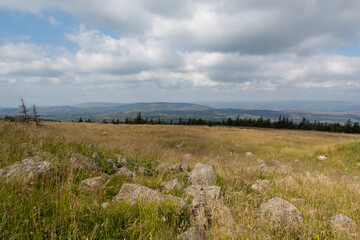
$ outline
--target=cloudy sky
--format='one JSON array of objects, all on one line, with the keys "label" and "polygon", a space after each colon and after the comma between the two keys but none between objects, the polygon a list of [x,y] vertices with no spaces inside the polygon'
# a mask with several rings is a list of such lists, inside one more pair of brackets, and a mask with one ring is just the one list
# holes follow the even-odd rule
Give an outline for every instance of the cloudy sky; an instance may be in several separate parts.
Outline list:
[{"label": "cloudy sky", "polygon": [[335,100],[360,101],[360,1],[356,0],[216,0],[51,0],[0,0],[0,106],[17,106],[21,95],[29,104],[48,105],[61,105],[84,102],[143,102],[166,101],[173,102],[267,100]]}]

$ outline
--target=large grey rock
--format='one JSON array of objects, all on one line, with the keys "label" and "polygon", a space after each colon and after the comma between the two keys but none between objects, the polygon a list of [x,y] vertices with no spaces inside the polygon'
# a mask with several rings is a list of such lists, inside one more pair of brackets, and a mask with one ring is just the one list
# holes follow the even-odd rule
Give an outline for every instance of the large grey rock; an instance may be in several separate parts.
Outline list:
[{"label": "large grey rock", "polygon": [[220,187],[216,186],[194,185],[185,189],[186,196],[192,199],[192,201],[198,202],[204,205],[205,209],[210,215],[212,222],[216,222],[219,226],[233,227],[234,221],[230,210],[223,202],[223,194]]},{"label": "large grey rock", "polygon": [[181,198],[175,197],[171,195],[164,194],[160,192],[138,184],[133,184],[125,183],[127,184],[123,184],[119,192],[113,199],[114,202],[126,201],[132,203],[130,204],[134,204],[138,201],[149,202],[153,202],[157,203],[163,201],[167,199],[178,205],[179,207],[183,207],[185,203]]},{"label": "large grey rock", "polygon": [[216,181],[216,175],[215,171],[213,167],[209,165],[198,163],[195,167],[193,171],[189,173],[189,181],[191,185],[214,185]]},{"label": "large grey rock", "polygon": [[341,214],[336,214],[338,215],[333,216],[330,220],[331,225],[334,230],[340,231],[345,233],[349,235],[355,235],[358,228],[358,226],[352,219],[345,215]]},{"label": "large grey rock", "polygon": [[205,240],[207,239],[206,234],[206,232],[204,228],[200,227],[190,227],[189,229],[180,235],[179,234],[178,239],[185,240]]},{"label": "large grey rock", "polygon": [[39,157],[30,157],[23,160],[17,162],[11,165],[0,170],[0,182],[7,181],[12,181],[16,179],[23,181],[30,181],[36,178],[46,177],[50,177],[53,175],[55,167],[52,163],[45,161]]},{"label": "large grey rock", "polygon": [[281,225],[292,228],[297,228],[303,221],[302,216],[293,204],[278,197],[275,197],[260,205],[260,212],[263,218],[269,220],[271,223],[271,227],[277,227]]},{"label": "large grey rock", "polygon": [[117,169],[115,173],[115,175],[121,175],[121,174],[126,176],[130,178],[130,177],[134,177],[134,173],[125,167],[124,167]]},{"label": "large grey rock", "polygon": [[161,165],[160,163],[156,169],[156,172],[159,173],[175,173],[184,172],[188,172],[188,164],[186,163],[162,163]]},{"label": "large grey rock", "polygon": [[105,180],[103,177],[95,177],[91,178],[85,179],[79,184],[80,188],[87,191],[94,192],[98,191],[103,185]]},{"label": "large grey rock", "polygon": [[99,167],[95,162],[95,161],[84,156],[80,154],[72,154],[70,161],[71,167],[71,168],[79,170],[95,170],[99,169]]},{"label": "large grey rock", "polygon": [[181,187],[181,186],[178,181],[179,180],[175,179],[170,181],[164,182],[162,183],[161,186],[164,190],[169,192],[170,191],[174,190],[175,189],[180,189]]},{"label": "large grey rock", "polygon": [[184,190],[186,195],[194,200],[195,200],[202,203],[209,203],[215,201],[222,201],[223,199],[223,194],[220,187],[216,186],[197,185],[193,185],[191,186],[190,186]]}]

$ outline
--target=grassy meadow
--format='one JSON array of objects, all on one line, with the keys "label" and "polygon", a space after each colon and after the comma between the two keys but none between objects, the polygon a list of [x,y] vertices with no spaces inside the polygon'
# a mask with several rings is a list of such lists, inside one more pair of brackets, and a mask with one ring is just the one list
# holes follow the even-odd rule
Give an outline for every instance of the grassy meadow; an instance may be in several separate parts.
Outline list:
[{"label": "grassy meadow", "polygon": [[[130,161],[129,170],[135,170],[141,165],[153,171],[158,164],[165,162],[187,162],[192,169],[198,162],[213,165],[217,174],[217,185],[221,186],[225,197],[225,204],[231,209],[235,222],[232,237],[218,234],[216,226],[209,233],[209,239],[263,239],[266,235],[276,239],[356,239],[356,236],[349,236],[332,230],[328,221],[331,216],[342,213],[348,216],[360,225],[360,135],[327,133],[321,132],[198,126],[154,125],[121,125],[86,123],[43,123],[41,127],[17,123],[0,122],[0,169],[25,158],[38,155],[56,166],[56,177],[47,180],[41,179],[25,184],[18,182],[0,184],[0,239],[173,239],[189,227],[189,217],[185,211],[178,211],[172,203],[130,205],[126,203],[111,204],[107,210],[101,208],[101,203],[110,202],[125,182],[135,182],[158,190],[162,181],[174,179],[172,175],[137,176],[131,180],[121,175],[112,177],[98,193],[85,192],[79,189],[80,180],[111,173],[104,163],[110,158],[116,160],[116,154],[124,155]],[[304,217],[303,225],[297,230],[282,228],[275,230],[270,228],[259,216],[259,205],[276,195],[294,204]],[[251,185],[258,179],[278,180],[288,176],[283,174],[261,174],[259,170],[259,158],[270,164],[273,158],[294,168],[290,175],[301,185],[297,187],[285,187],[274,184],[263,192],[258,192],[251,189]],[[100,154],[101,171],[97,172],[71,170],[69,161],[71,154],[78,153],[89,157],[96,151]],[[329,160],[319,161],[315,157],[325,153]],[[177,196],[183,196],[183,191],[178,190],[171,193]],[[253,156],[247,156],[245,152],[252,152]],[[182,148],[176,147],[182,142]]]}]

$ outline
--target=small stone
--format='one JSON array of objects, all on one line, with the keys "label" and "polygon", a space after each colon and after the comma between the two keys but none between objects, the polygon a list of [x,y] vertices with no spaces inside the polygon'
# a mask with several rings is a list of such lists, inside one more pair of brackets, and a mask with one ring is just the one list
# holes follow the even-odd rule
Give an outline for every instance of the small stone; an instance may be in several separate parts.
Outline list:
[{"label": "small stone", "polygon": [[188,160],[192,157],[192,154],[188,153],[189,154],[184,154],[183,157],[183,159]]},{"label": "small stone", "polygon": [[184,147],[183,146],[187,143],[186,142],[183,142],[179,143],[177,146],[176,144],[176,148],[180,149]]},{"label": "small stone", "polygon": [[105,210],[107,210],[107,209],[109,205],[109,203],[105,202],[101,204],[101,208]]},{"label": "small stone", "polygon": [[104,182],[104,179],[101,177],[92,177],[94,178],[90,178],[83,180],[80,184],[80,188],[87,191],[94,192],[98,191],[102,186]]},{"label": "small stone", "polygon": [[118,159],[117,164],[118,162],[119,167],[121,167],[126,166],[128,161],[127,162],[127,158],[121,155],[117,155]]},{"label": "small stone", "polygon": [[261,165],[266,163],[265,162],[263,159],[259,158],[257,159],[257,163]]},{"label": "small stone", "polygon": [[276,181],[277,184],[284,185],[290,187],[298,187],[300,185],[292,176],[288,176],[283,179]]},{"label": "small stone", "polygon": [[253,153],[251,152],[247,152],[244,154],[248,157],[252,157],[253,155]]},{"label": "small stone", "polygon": [[175,179],[167,182],[163,182],[161,185],[161,186],[164,190],[169,192],[175,189],[180,189],[181,187],[181,186],[178,181],[179,180]]},{"label": "small stone", "polygon": [[269,187],[271,183],[271,181],[269,180],[256,180],[255,184],[252,185],[251,188],[252,189],[259,192],[265,191],[265,189]]},{"label": "small stone", "polygon": [[116,169],[117,169],[117,165],[115,163],[112,159],[109,159],[109,161],[108,159],[106,163],[111,167],[109,168]]},{"label": "small stone", "polygon": [[121,175],[121,174],[126,176],[130,178],[134,177],[134,173],[125,167],[123,167],[118,169],[117,169],[115,173],[115,175]]},{"label": "small stone", "polygon": [[338,214],[334,216],[330,219],[330,221],[331,225],[334,230],[340,231],[345,233],[349,235],[355,235],[358,228],[357,224],[350,218],[347,216],[342,214]]},{"label": "small stone", "polygon": [[214,185],[216,181],[216,174],[214,169],[212,166],[200,163],[197,163],[193,171],[189,173],[189,181],[191,185]]},{"label": "small stone", "polygon": [[204,228],[200,227],[190,227],[189,229],[180,235],[179,234],[178,239],[185,240],[205,240],[207,239],[206,234],[206,232]]},{"label": "small stone", "polygon": [[88,158],[80,154],[72,154],[70,161],[71,165],[71,168],[79,170],[95,170],[99,169],[99,167],[92,159],[88,159]]},{"label": "small stone", "polygon": [[260,211],[263,218],[269,220],[271,223],[271,227],[278,227],[282,224],[287,227],[293,228],[297,228],[303,221],[302,215],[301,215],[293,204],[278,197],[275,197],[260,205]]},{"label": "small stone", "polygon": [[317,159],[321,161],[324,161],[328,159],[326,155],[319,155],[318,157],[317,155]]},{"label": "small stone", "polygon": [[99,153],[95,152],[92,154],[92,158],[95,160],[97,160],[101,158]]}]

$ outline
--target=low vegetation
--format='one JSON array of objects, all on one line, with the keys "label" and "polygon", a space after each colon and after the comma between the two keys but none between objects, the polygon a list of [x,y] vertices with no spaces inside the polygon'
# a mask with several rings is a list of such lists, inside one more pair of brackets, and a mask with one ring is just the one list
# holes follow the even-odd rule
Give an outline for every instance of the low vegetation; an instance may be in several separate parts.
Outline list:
[{"label": "low vegetation", "polygon": [[[216,185],[221,186],[224,196],[224,204],[230,208],[235,223],[231,235],[224,234],[220,235],[215,226],[208,233],[210,239],[234,238],[239,239],[264,239],[269,236],[275,239],[356,239],[357,235],[347,234],[333,229],[329,221],[333,216],[342,213],[360,224],[360,191],[359,164],[360,136],[355,134],[344,134],[294,130],[255,129],[231,127],[190,126],[172,125],[116,125],[89,123],[44,123],[37,129],[34,124],[25,124],[2,121],[0,125],[0,169],[28,157],[39,156],[55,165],[56,170],[52,179],[37,179],[25,184],[15,181],[0,184],[0,239],[170,239],[175,239],[191,225],[186,211],[178,211],[175,205],[168,202],[158,204],[137,202],[134,206],[122,201],[112,205],[112,198],[117,194],[124,183],[137,183],[153,189],[161,189],[161,183],[173,179],[172,174],[156,174],[155,169],[162,162],[186,162],[192,170],[197,162],[214,166],[217,176]],[[261,215],[259,210],[262,203],[274,197],[280,197],[292,203],[302,215],[303,223],[296,229],[283,227],[273,228]],[[143,166],[150,172],[154,172],[152,176],[140,175],[130,179],[121,174],[110,178],[99,192],[93,193],[81,190],[78,185],[82,180],[97,176],[105,176],[112,173],[105,163],[109,159],[117,159],[117,154],[126,157],[129,162],[129,169],[135,171]],[[71,155],[75,153],[82,154],[90,158],[95,151],[100,156],[95,160],[101,167],[99,171],[72,170],[70,166]],[[261,171],[261,165],[271,166],[277,161],[283,165],[289,166],[292,170],[286,173]],[[261,191],[253,190],[252,185],[258,180],[268,180],[272,183]],[[290,175],[300,185],[290,186],[280,184],[280,180]],[[174,190],[171,194],[180,197],[184,194],[182,190]],[[183,174],[179,176],[180,184],[185,184],[187,177]],[[321,161],[315,157],[326,154],[327,160]],[[109,203],[109,207],[104,211],[101,203]]]}]

